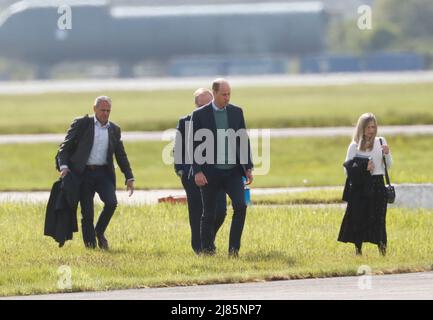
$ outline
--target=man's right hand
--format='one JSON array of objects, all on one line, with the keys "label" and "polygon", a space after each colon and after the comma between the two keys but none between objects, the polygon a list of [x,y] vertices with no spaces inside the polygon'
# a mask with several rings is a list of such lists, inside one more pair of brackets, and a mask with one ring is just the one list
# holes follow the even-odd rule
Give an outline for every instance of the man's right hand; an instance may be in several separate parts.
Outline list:
[{"label": "man's right hand", "polygon": [[67,168],[65,168],[61,170],[60,175],[61,178],[63,178],[71,171]]},{"label": "man's right hand", "polygon": [[198,172],[194,177],[196,185],[200,187],[201,187],[205,186],[208,182],[205,176],[202,172]]}]

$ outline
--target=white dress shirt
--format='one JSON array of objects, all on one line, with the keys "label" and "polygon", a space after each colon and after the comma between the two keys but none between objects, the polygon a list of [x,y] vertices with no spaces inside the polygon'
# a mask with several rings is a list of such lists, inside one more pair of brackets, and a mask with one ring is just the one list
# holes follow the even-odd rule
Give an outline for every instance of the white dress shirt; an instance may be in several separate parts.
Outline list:
[{"label": "white dress shirt", "polygon": [[212,106],[215,111],[221,111],[225,110],[227,106],[223,106],[225,107],[221,109],[222,108],[220,108],[216,105],[214,100],[212,100]]},{"label": "white dress shirt", "polygon": [[88,161],[87,160],[87,165],[107,165],[107,157],[109,142],[109,137],[108,130],[110,126],[109,122],[105,125],[103,125],[98,121],[96,117],[94,117],[94,124],[95,122],[94,131],[94,139],[93,144]]}]

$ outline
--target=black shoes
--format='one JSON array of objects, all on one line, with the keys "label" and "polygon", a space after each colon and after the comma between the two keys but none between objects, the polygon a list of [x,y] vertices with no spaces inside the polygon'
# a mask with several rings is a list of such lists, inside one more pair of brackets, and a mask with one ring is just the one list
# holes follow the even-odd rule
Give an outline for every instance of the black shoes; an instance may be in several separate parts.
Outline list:
[{"label": "black shoes", "polygon": [[[379,252],[382,256],[386,256],[386,253],[387,249],[386,244],[385,244],[381,242],[378,245]],[[359,256],[363,255],[362,254],[362,244],[355,244],[356,251],[356,255]]]},{"label": "black shoes", "polygon": [[85,247],[89,249],[95,249],[96,247],[96,242],[85,242]]},{"label": "black shoes", "polygon": [[239,256],[239,250],[237,249],[229,249],[229,257],[232,258],[238,258]]},{"label": "black shoes", "polygon": [[379,253],[383,256],[386,256],[386,244],[385,244],[381,242],[382,243],[378,244]]},{"label": "black shoes", "polygon": [[109,250],[109,247],[107,239],[105,238],[103,234],[100,234],[96,233],[96,236],[98,243],[99,248],[103,250]]},{"label": "black shoes", "polygon": [[360,244],[355,244],[356,252],[356,256],[361,256],[362,254],[362,243]]},{"label": "black shoes", "polygon": [[214,256],[216,254],[216,250],[214,249],[203,249],[200,251],[200,255],[209,256]]}]

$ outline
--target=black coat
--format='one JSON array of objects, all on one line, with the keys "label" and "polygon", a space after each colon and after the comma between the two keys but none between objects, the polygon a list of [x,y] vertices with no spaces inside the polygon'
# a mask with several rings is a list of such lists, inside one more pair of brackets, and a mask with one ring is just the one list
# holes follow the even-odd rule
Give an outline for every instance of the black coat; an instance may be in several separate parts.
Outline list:
[{"label": "black coat", "polygon": [[367,158],[356,157],[352,159],[347,161],[343,165],[345,168],[347,173],[347,177],[343,194],[343,200],[347,202],[371,195],[372,189],[372,182],[371,175],[369,171],[367,171],[368,162]]},{"label": "black coat", "polygon": [[77,209],[79,201],[80,186],[81,182],[79,177],[72,172],[71,172],[62,179],[60,179],[53,184],[46,210],[44,231],[44,235],[53,237],[54,240],[59,243],[59,247],[62,247],[67,240],[72,240],[73,236],[73,232],[78,232],[77,217]]}]

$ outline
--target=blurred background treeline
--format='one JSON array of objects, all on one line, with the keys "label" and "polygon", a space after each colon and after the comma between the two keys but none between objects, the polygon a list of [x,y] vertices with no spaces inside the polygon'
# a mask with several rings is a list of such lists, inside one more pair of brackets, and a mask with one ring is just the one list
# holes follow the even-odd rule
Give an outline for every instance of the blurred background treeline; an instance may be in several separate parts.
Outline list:
[{"label": "blurred background treeline", "polygon": [[336,52],[362,53],[387,50],[404,51],[412,51],[429,56],[430,60],[433,54],[433,1],[429,0],[377,0],[371,1],[373,6],[373,29],[369,32],[360,32],[351,18],[345,19],[337,14],[331,22],[331,26],[329,32],[329,50]]}]

